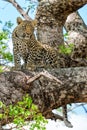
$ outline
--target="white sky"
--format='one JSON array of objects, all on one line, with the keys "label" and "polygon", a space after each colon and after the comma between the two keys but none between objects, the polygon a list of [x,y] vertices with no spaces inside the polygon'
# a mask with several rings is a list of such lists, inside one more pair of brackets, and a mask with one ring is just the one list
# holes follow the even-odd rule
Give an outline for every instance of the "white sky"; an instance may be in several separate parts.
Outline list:
[{"label": "white sky", "polygon": [[65,126],[64,122],[60,121],[55,122],[51,120],[50,120],[48,125],[47,126],[47,130],[71,130],[69,129],[74,130],[87,130],[87,115],[81,115],[71,114],[70,119],[69,119],[71,122],[73,126],[73,128],[69,128]]}]

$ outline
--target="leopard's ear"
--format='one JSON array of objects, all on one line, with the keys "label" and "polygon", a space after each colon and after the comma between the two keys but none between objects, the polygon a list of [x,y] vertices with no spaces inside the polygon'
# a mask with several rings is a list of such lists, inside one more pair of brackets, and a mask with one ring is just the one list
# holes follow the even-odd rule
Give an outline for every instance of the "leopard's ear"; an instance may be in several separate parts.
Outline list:
[{"label": "leopard's ear", "polygon": [[35,28],[37,24],[37,20],[36,19],[32,21],[33,28],[34,26]]},{"label": "leopard's ear", "polygon": [[17,23],[19,26],[19,24],[23,22],[21,21],[23,21],[21,17],[17,17]]}]

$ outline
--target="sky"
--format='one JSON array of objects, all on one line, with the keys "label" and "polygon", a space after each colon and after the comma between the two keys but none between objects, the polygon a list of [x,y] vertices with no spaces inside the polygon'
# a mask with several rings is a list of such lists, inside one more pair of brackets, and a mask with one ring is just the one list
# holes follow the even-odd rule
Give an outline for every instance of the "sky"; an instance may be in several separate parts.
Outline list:
[{"label": "sky", "polygon": [[[14,7],[9,3],[6,2],[2,0],[0,0],[0,20],[4,21],[3,22],[11,20],[14,24],[15,27],[16,25],[16,18],[21,15],[19,13],[15,8],[16,7]],[[86,5],[80,9],[79,10],[81,16],[84,20],[84,21],[87,25],[87,5]],[[28,5],[28,0],[26,3],[25,0],[15,0],[23,7]],[[34,14],[32,10],[29,14],[33,19],[34,17],[35,11]]]},{"label": "sky", "polygon": [[[14,8],[16,7],[14,7],[9,3],[2,0],[0,0],[0,20],[4,22],[7,21],[11,20],[14,24],[15,27],[16,25],[16,18],[20,16],[21,16],[19,12]],[[25,0],[16,0],[21,6],[22,7],[27,7],[27,6],[29,2],[27,0],[25,3]],[[34,16],[35,12],[31,11],[30,10],[29,16],[30,14],[30,17],[34,18]]]},{"label": "sky", "polygon": [[[2,0],[0,0],[0,21],[4,22],[3,23],[3,24],[7,21],[11,20],[14,25],[12,29],[13,30],[16,25],[16,19],[19,15],[20,17],[20,15],[17,11],[11,4],[6,2]],[[71,130],[87,130],[87,112],[86,114],[82,107],[78,107],[80,108],[74,109],[76,110],[72,113],[73,112],[69,113],[69,118],[72,123],[74,127],[72,129],[71,127]],[[55,122],[51,120],[49,120],[49,122],[47,126],[47,130],[70,130],[70,129],[70,128],[65,127],[63,122],[58,121],[56,122]],[[87,25],[87,5],[85,5],[85,6],[78,10],[86,25]],[[22,7],[27,6],[28,2],[25,2],[25,0],[16,0]],[[31,17],[32,18],[34,19],[35,13],[36,12],[31,11],[29,14]],[[11,41],[10,44],[11,48],[9,49],[13,50],[11,49],[12,47],[11,43],[12,45]],[[2,26],[0,23],[0,28],[1,30]]]}]

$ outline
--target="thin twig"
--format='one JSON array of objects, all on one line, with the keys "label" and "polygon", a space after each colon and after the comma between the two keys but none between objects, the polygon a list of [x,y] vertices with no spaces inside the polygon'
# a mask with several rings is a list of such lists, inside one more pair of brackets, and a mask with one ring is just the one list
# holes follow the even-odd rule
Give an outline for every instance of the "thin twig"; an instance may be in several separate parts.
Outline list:
[{"label": "thin twig", "polygon": [[30,7],[29,7],[26,12],[27,16],[30,10]]},{"label": "thin twig", "polygon": [[77,105],[72,108],[68,109],[68,112],[72,111],[78,107],[82,106],[83,108],[83,105],[86,105],[86,103],[82,103],[78,105],[76,104]]}]

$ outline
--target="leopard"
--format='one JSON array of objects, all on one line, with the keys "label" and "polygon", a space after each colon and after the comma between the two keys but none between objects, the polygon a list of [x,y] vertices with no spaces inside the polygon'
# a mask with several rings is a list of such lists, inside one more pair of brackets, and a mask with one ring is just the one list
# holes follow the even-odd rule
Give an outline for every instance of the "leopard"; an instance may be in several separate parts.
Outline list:
[{"label": "leopard", "polygon": [[[34,33],[35,25],[36,27],[37,21],[35,20],[30,21],[26,20],[22,20],[19,16],[17,19],[17,24],[18,24],[16,28],[14,29],[12,33],[13,49],[14,58],[15,70],[21,70],[22,68],[23,67],[23,69],[33,70],[34,71],[38,68],[42,68],[46,69],[51,68],[58,68],[67,66],[65,60],[69,60],[67,59],[58,52],[60,51],[46,44],[44,44],[36,40]],[[64,121],[67,127],[72,127],[72,124],[68,121],[67,116],[67,110],[65,106],[63,106],[63,113]],[[21,64],[21,58],[24,62],[23,66]]]},{"label": "leopard", "polygon": [[[52,68],[59,68],[60,66],[64,67],[64,60],[63,56],[61,59],[59,56],[58,50],[57,50],[54,48],[46,44],[44,44],[36,40],[34,32],[35,27],[37,23],[37,21],[35,20],[30,21],[26,20],[22,20],[19,16],[17,19],[18,26],[13,30],[12,35],[13,49],[14,59],[15,69],[17,70],[21,70],[22,67],[25,69],[31,70],[35,70],[39,68],[45,68],[43,69]],[[23,66],[21,64],[21,59],[22,59],[24,63]]]},{"label": "leopard", "polygon": [[[17,21],[18,26],[13,30],[12,35],[13,47],[14,61],[15,67],[13,67],[17,70],[25,69],[32,70],[37,70],[39,68],[49,69],[52,68],[57,68],[72,67],[84,65],[82,60],[82,64],[80,59],[80,61],[74,60],[72,60],[78,58],[76,57],[72,58],[73,56],[73,55],[75,52],[76,47],[74,48],[74,52],[73,54],[72,52],[72,57],[65,55],[61,54],[59,50],[60,49],[53,48],[52,46],[45,44],[42,43],[37,40],[36,39],[34,32],[35,28],[37,24],[37,21],[35,20],[30,21],[28,20],[23,20],[19,17],[18,16]],[[21,61],[22,59],[24,63],[22,67]],[[76,54],[78,54],[77,52],[76,50]],[[78,56],[76,55],[74,55],[74,56]],[[87,66],[87,63],[85,63],[86,64]],[[82,48],[81,49],[82,51]]]}]

